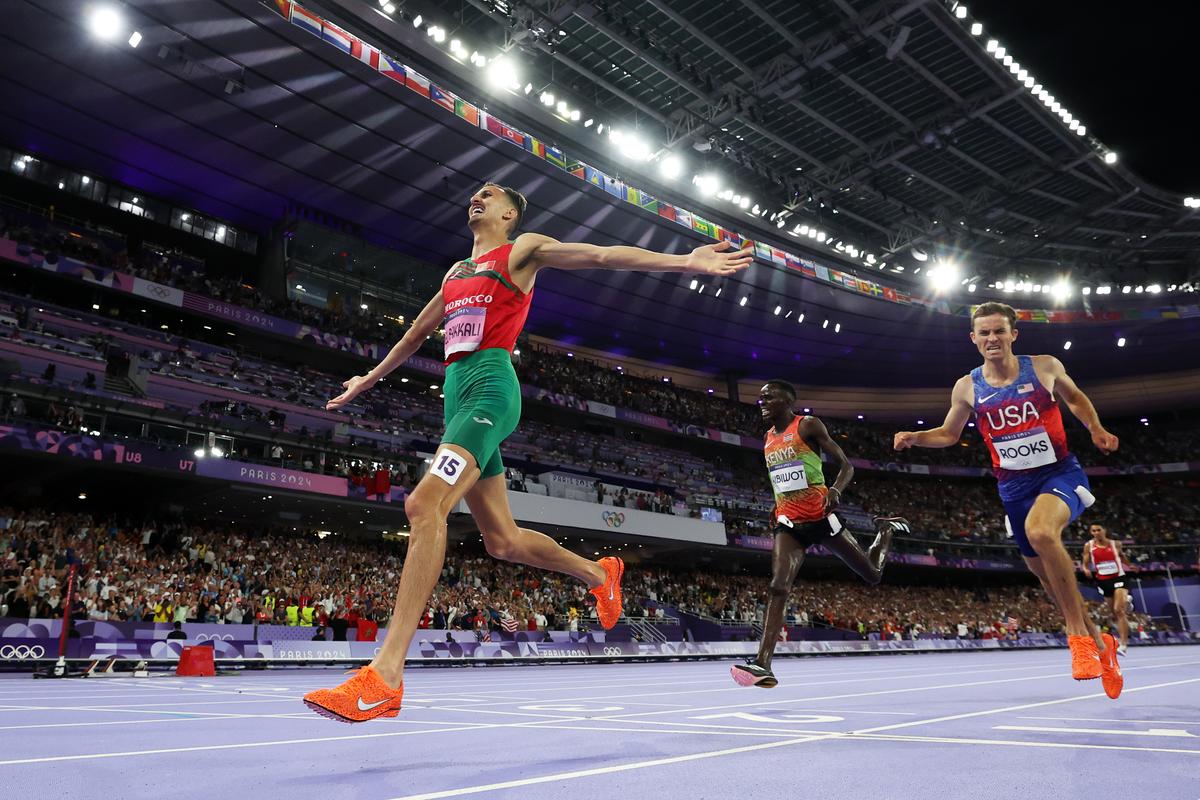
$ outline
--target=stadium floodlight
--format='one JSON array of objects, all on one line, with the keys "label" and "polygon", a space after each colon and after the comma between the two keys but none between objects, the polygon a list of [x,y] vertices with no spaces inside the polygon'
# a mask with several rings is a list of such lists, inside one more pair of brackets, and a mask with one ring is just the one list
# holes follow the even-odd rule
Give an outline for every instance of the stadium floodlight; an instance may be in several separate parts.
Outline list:
[{"label": "stadium floodlight", "polygon": [[1117,341],[1117,347],[1124,347],[1126,343],[1126,341],[1125,337],[1120,337]]},{"label": "stadium floodlight", "polygon": [[1085,125],[1080,125],[1076,132],[1078,135],[1082,136],[1086,135],[1087,130]]},{"label": "stadium floodlight", "polygon": [[396,13],[396,6],[392,3],[388,1],[383,7],[384,12],[390,15]]},{"label": "stadium floodlight", "polygon": [[749,208],[751,201],[749,197],[743,196],[738,202],[739,207],[743,209],[743,210]]},{"label": "stadium floodlight", "polygon": [[116,9],[110,6],[101,6],[94,9],[89,17],[89,27],[94,36],[102,40],[111,41],[118,36],[123,26],[123,19]]},{"label": "stadium floodlight", "polygon": [[998,46],[993,54],[997,60],[1003,60],[1007,53],[1006,48],[1002,46]]},{"label": "stadium floodlight", "polygon": [[549,107],[554,105],[555,99],[554,94],[544,91],[540,94],[539,98],[543,105]]},{"label": "stadium floodlight", "polygon": [[143,38],[141,33],[135,30],[131,35],[128,41],[129,46],[135,48],[139,45]]},{"label": "stadium floodlight", "polygon": [[1069,130],[1075,131],[1079,128],[1080,124],[1078,120],[1073,120],[1069,122]]},{"label": "stadium floodlight", "polygon": [[747,304],[748,300],[748,296],[744,296],[740,299],[739,303],[739,307],[743,307]]},{"label": "stadium floodlight", "polygon": [[513,88],[520,85],[520,78],[515,65],[513,61],[505,56],[494,60],[487,74],[487,79],[490,85],[497,88]]},{"label": "stadium floodlight", "polygon": [[816,236],[817,242],[824,243],[828,239],[828,235],[823,231],[818,231]]},{"label": "stadium floodlight", "polygon": [[777,305],[774,310],[774,315],[778,316],[779,315],[780,315],[782,311],[782,307],[781,305]]},{"label": "stadium floodlight", "polygon": [[935,292],[944,292],[949,290],[960,281],[960,271],[955,263],[948,261],[940,261],[925,273]]},{"label": "stadium floodlight", "polygon": [[1152,284],[1146,287],[1146,291],[1155,294],[1160,293],[1162,289],[1160,284]]},{"label": "stadium floodlight", "polygon": [[1071,291],[1071,285],[1065,280],[1060,280],[1051,287],[1052,294],[1057,301],[1064,301],[1070,297]]},{"label": "stadium floodlight", "polygon": [[570,112],[567,104],[565,100],[559,100],[555,107],[559,114],[566,115]]},{"label": "stadium floodlight", "polygon": [[1118,154],[1114,151],[1109,151],[1105,153],[1104,158],[1105,163],[1110,165],[1115,164],[1118,160]]},{"label": "stadium floodlight", "polygon": [[983,27],[981,23],[977,22],[971,26],[970,32],[974,36],[980,36],[983,31]]},{"label": "stadium floodlight", "polygon": [[640,161],[648,161],[653,154],[649,146],[644,140],[639,137],[631,135],[623,138],[625,139],[620,143],[620,148],[623,155],[633,160]]},{"label": "stadium floodlight", "polygon": [[998,49],[999,45],[998,41],[994,39],[990,39],[986,44],[986,51],[990,53],[994,53]]},{"label": "stadium floodlight", "polygon": [[1200,198],[1192,197],[1186,197],[1184,200],[1185,207],[1192,208],[1200,208]]},{"label": "stadium floodlight", "polygon": [[1025,82],[1029,76],[1028,71],[1022,68],[1015,72],[1018,81]]},{"label": "stadium floodlight", "polygon": [[968,10],[965,5],[959,4],[955,10],[955,16],[959,19],[965,19],[968,14]]},{"label": "stadium floodlight", "polygon": [[412,21],[414,28],[420,28],[423,23],[423,17],[421,14],[417,14]]},{"label": "stadium floodlight", "polygon": [[716,175],[710,173],[696,176],[692,179],[694,184],[700,192],[702,196],[711,196],[716,194],[720,189],[720,181]]},{"label": "stadium floodlight", "polygon": [[1064,342],[1063,349],[1066,350],[1070,350],[1072,343],[1070,340],[1068,340]]},{"label": "stadium floodlight", "polygon": [[683,165],[680,159],[674,155],[668,154],[660,160],[659,165],[660,174],[667,179],[675,179],[680,175],[683,169]]},{"label": "stadium floodlight", "polygon": [[1032,89],[1036,84],[1036,80],[1033,76],[1027,75],[1022,81],[1024,85],[1028,88]]},{"label": "stadium floodlight", "polygon": [[581,118],[581,112],[577,109],[570,111],[570,119],[575,122],[579,121]]},{"label": "stadium floodlight", "polygon": [[1086,287],[1082,287],[1081,292],[1082,295],[1086,296],[1090,295],[1092,291],[1091,287],[1084,286]]},{"label": "stadium floodlight", "polygon": [[924,251],[916,248],[912,248],[911,253],[912,257],[916,260],[920,262],[925,262],[928,258],[928,254]]}]

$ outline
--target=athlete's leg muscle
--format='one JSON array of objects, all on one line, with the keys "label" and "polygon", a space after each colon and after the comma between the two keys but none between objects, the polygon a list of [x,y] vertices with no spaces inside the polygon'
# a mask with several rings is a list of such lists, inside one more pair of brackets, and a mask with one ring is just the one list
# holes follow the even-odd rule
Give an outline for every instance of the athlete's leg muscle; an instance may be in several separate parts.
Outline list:
[{"label": "athlete's leg muscle", "polygon": [[759,665],[769,669],[775,646],[778,640],[783,623],[784,613],[789,594],[804,559],[806,548],[784,529],[780,529],[775,536],[772,555],[772,576],[769,588],[768,607],[765,615],[763,636],[756,660]]},{"label": "athlete's leg muscle", "polygon": [[1025,521],[1025,532],[1030,544],[1038,554],[1038,559],[1026,559],[1027,563],[1035,560],[1041,563],[1039,576],[1050,590],[1063,615],[1068,635],[1090,635],[1095,639],[1100,650],[1105,649],[1099,632],[1087,613],[1076,582],[1074,563],[1063,546],[1061,539],[1062,532],[1070,520],[1070,508],[1059,497],[1047,493],[1038,496]]},{"label": "athlete's leg muscle", "polygon": [[603,583],[606,576],[603,568],[596,562],[584,558],[562,547],[550,537],[534,530],[519,527],[514,520],[509,504],[503,474],[478,480],[465,498],[482,535],[487,552],[495,558],[574,576],[592,587]]},{"label": "athlete's leg muscle", "polygon": [[410,525],[410,535],[395,605],[384,642],[371,665],[390,685],[397,686],[402,681],[404,662],[410,642],[442,569],[445,555],[448,516],[452,508],[467,494],[478,479],[479,471],[473,456],[458,445],[442,444],[437,453],[450,450],[465,462],[457,471],[459,476],[452,485],[432,470],[425,475],[405,501],[405,509]]},{"label": "athlete's leg muscle", "polygon": [[1116,622],[1118,631],[1120,644],[1124,646],[1128,644],[1129,632],[1129,624],[1127,612],[1127,606],[1128,590],[1124,588],[1119,588],[1113,593],[1112,604],[1112,611],[1113,617]]},{"label": "athlete's leg muscle", "polygon": [[876,585],[880,583],[882,575],[882,563],[875,564],[862,549],[857,540],[844,526],[837,535],[830,538],[823,543],[862,579],[869,584]]}]

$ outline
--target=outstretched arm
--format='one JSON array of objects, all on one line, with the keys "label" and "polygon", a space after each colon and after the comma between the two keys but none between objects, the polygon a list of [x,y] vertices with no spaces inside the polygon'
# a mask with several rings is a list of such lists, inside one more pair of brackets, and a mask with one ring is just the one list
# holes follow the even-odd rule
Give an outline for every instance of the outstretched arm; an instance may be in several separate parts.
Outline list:
[{"label": "outstretched arm", "polygon": [[963,430],[973,411],[973,388],[970,375],[959,378],[952,391],[951,405],[943,424],[936,428],[920,431],[904,431],[896,433],[894,437],[894,449],[898,451],[912,447],[941,448],[952,446],[960,440]]},{"label": "outstretched arm", "polygon": [[564,243],[542,234],[526,233],[517,238],[510,263],[518,264],[523,269],[539,270],[546,267],[566,269],[587,269],[594,268],[614,270],[668,272],[694,272],[722,276],[734,274],[748,267],[754,258],[751,249],[737,250],[727,241],[699,247],[686,254],[666,254],[630,246],[602,246],[580,243]]},{"label": "outstretched arm", "polygon": [[1092,579],[1092,565],[1091,544],[1089,542],[1084,544],[1081,560],[1081,564],[1082,570],[1088,579]]},{"label": "outstretched arm", "polygon": [[327,403],[326,410],[334,410],[348,404],[359,394],[375,385],[378,381],[400,366],[419,349],[421,345],[435,330],[444,317],[445,307],[442,291],[439,290],[415,319],[409,329],[380,362],[365,375],[353,377],[343,383],[344,392]]},{"label": "outstretched arm", "polygon": [[1110,433],[1103,427],[1093,404],[1066,372],[1060,360],[1052,356],[1037,356],[1037,365],[1053,378],[1054,393],[1063,400],[1071,411],[1084,425],[1089,431],[1094,445],[1105,454],[1115,452],[1119,446],[1119,438]]}]

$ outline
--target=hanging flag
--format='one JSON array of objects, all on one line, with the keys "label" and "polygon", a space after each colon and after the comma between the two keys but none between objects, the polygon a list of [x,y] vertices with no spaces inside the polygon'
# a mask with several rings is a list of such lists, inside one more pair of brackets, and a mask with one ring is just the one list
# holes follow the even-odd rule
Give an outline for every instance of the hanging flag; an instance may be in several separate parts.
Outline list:
[{"label": "hanging flag", "polygon": [[672,221],[676,221],[678,216],[676,207],[666,202],[660,202],[658,206],[658,212],[659,216]]},{"label": "hanging flag", "polygon": [[1046,311],[1042,309],[1037,309],[1030,312],[1030,320],[1036,322],[1048,322]]},{"label": "hanging flag", "polygon": [[513,128],[507,125],[502,125],[502,135],[506,140],[515,145],[524,149],[526,146],[526,140],[528,137],[524,133]]},{"label": "hanging flag", "polygon": [[785,252],[777,248],[771,248],[771,258],[774,263],[782,265],[786,265],[786,256]]},{"label": "hanging flag", "polygon": [[455,111],[455,106],[454,97],[446,91],[430,83],[429,93],[430,99],[437,105],[452,113]]},{"label": "hanging flag", "polygon": [[379,57],[379,72],[389,78],[401,84],[406,84],[406,72],[405,68],[402,64],[386,54],[381,53]]},{"label": "hanging flag", "polygon": [[553,164],[558,167],[565,169],[568,163],[567,159],[562,150],[556,147],[546,147],[544,157],[546,161]]},{"label": "hanging flag", "polygon": [[692,225],[693,230],[711,238],[716,238],[716,226],[712,223],[699,217],[693,216]]},{"label": "hanging flag", "polygon": [[406,69],[405,74],[405,83],[408,88],[420,95],[426,98],[430,98],[430,83],[429,79],[410,69]]},{"label": "hanging flag", "polygon": [[620,199],[625,199],[625,192],[626,188],[624,183],[612,177],[606,176],[603,189],[611,195]]},{"label": "hanging flag", "polygon": [[273,4],[275,8],[285,20],[290,20],[291,11],[293,4],[290,0],[274,0]]},{"label": "hanging flag", "polygon": [[815,269],[816,277],[821,280],[829,282],[830,278],[829,270],[823,266],[816,264]]},{"label": "hanging flag", "polygon": [[800,269],[801,273],[807,277],[816,278],[816,270],[815,266],[812,262],[802,259]]},{"label": "hanging flag", "polygon": [[888,300],[892,302],[898,302],[898,298],[896,290],[890,287],[883,287],[883,296]]},{"label": "hanging flag", "polygon": [[526,138],[526,145],[529,152],[540,158],[546,159],[547,149],[544,143],[532,136]]},{"label": "hanging flag", "polygon": [[755,243],[754,249],[756,256],[769,260],[771,259],[771,249],[768,245],[761,243]]},{"label": "hanging flag", "polygon": [[587,166],[577,161],[570,161],[565,168],[569,172],[582,180],[585,179]]},{"label": "hanging flag", "polygon": [[292,5],[290,21],[295,25],[318,37],[322,36],[323,27],[321,18],[316,15],[297,5]]},{"label": "hanging flag", "polygon": [[585,180],[591,184],[599,187],[603,187],[604,181],[606,176],[600,171],[590,166],[585,165]]},{"label": "hanging flag", "polygon": [[676,214],[675,221],[679,224],[690,229],[692,225],[693,216],[691,212],[685,209],[676,207]]},{"label": "hanging flag", "polygon": [[479,127],[479,112],[477,108],[471,104],[459,98],[455,98],[455,106],[454,111],[457,116],[467,121],[474,126]]},{"label": "hanging flag", "polygon": [[380,51],[374,46],[352,37],[350,54],[359,61],[377,70],[379,69],[379,61]]},{"label": "hanging flag", "polygon": [[352,40],[355,39],[351,35],[327,21],[322,20],[322,39],[345,53],[350,53],[352,49]]}]

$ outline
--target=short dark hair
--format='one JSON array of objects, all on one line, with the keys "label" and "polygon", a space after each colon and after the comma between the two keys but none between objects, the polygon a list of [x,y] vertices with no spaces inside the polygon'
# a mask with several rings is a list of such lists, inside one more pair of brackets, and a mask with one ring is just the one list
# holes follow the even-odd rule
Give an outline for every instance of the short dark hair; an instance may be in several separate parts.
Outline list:
[{"label": "short dark hair", "polygon": [[765,385],[774,387],[782,391],[794,402],[797,397],[797,393],[795,387],[789,382],[777,379],[773,379],[768,381],[767,381]]},{"label": "short dark hair", "polygon": [[485,186],[492,186],[503,191],[517,211],[517,217],[511,225],[506,234],[507,238],[513,238],[515,234],[520,228],[528,205],[526,197],[516,189],[496,183],[490,182]]},{"label": "short dark hair", "polygon": [[973,329],[974,321],[979,318],[998,314],[1006,317],[1009,321],[1010,329],[1016,329],[1017,314],[1013,307],[1003,303],[995,302],[986,302],[976,308],[972,314],[971,320]]}]

